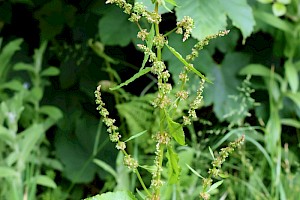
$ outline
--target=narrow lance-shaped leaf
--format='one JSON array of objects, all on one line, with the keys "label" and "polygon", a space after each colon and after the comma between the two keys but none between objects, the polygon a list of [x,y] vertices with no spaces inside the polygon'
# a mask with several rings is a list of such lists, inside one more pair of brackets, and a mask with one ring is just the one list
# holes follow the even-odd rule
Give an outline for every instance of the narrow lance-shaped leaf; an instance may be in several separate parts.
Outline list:
[{"label": "narrow lance-shaped leaf", "polygon": [[168,161],[167,165],[168,169],[168,180],[170,184],[174,184],[178,182],[180,173],[181,170],[179,165],[178,162],[179,159],[177,154],[176,153],[172,148],[173,147],[169,146],[167,148],[167,157]]},{"label": "narrow lance-shaped leaf", "polygon": [[109,165],[103,161],[98,159],[95,159],[92,161],[104,170],[111,174],[117,181],[118,175],[117,177],[117,172]]},{"label": "narrow lance-shaped leaf", "polygon": [[219,181],[213,184],[206,192],[209,193],[218,188],[223,182],[223,180]]},{"label": "narrow lance-shaped leaf", "polygon": [[205,177],[202,176],[195,170],[190,166],[187,164],[186,164],[189,169],[197,176],[203,179]]},{"label": "narrow lance-shaped leaf", "polygon": [[111,90],[115,90],[120,88],[126,85],[127,85],[135,80],[140,77],[146,74],[151,71],[151,67],[146,67],[145,69],[141,70],[129,79],[126,81],[115,87],[109,89]]},{"label": "narrow lance-shaped leaf", "polygon": [[189,63],[182,57],[180,53],[179,53],[173,48],[166,44],[167,48],[171,51],[171,53],[177,57],[179,61],[181,61],[188,69],[192,71],[200,77],[210,83],[212,83],[212,81],[211,81],[202,74]]},{"label": "narrow lance-shaped leaf", "polygon": [[127,142],[140,136],[147,132],[147,130],[145,130],[132,136],[125,141],[126,142]]}]

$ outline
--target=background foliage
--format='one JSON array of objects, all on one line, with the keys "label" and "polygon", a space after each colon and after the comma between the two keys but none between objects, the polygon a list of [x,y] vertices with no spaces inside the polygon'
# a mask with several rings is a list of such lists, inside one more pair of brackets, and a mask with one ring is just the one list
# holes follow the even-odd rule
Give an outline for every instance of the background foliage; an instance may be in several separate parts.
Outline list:
[{"label": "background foliage", "polygon": [[[104,0],[77,1],[59,0],[5,0],[0,2],[0,143],[0,199],[22,199],[26,193],[29,199],[78,199],[113,190],[134,190],[137,184],[123,165],[120,156],[109,141],[104,125],[100,122],[94,101],[94,91],[99,81],[108,88],[128,79],[138,71],[143,59],[143,54],[136,49],[138,29],[136,25],[128,21],[128,16],[115,6],[105,4]],[[216,192],[215,198],[242,199],[297,199],[300,191],[299,152],[300,104],[299,81],[300,59],[300,4],[298,0],[200,0],[195,1],[177,0],[178,7],[166,4],[173,12],[162,9],[164,20],[161,25],[162,32],[167,32],[186,15],[191,16],[195,21],[195,28],[192,33],[193,38],[182,44],[180,36],[173,34],[169,36],[169,44],[185,56],[196,42],[221,30],[230,29],[230,34],[210,41],[194,62],[196,68],[215,83],[205,85],[203,106],[197,113],[202,118],[187,129],[189,147],[182,147],[179,151],[181,170],[180,187],[175,190],[179,199],[197,199],[200,185],[199,178],[186,168],[187,164],[204,176],[212,159],[208,147],[217,151],[225,143],[245,133],[246,144],[224,164],[224,171],[229,173],[223,184]],[[106,90],[103,97],[111,113],[120,120],[120,126],[127,137],[144,130],[150,131],[138,138],[131,145],[131,151],[135,154],[152,152],[150,134],[155,131],[156,119],[149,101],[156,90],[154,77],[148,75],[142,77],[115,93]],[[175,83],[180,71],[181,63],[164,49],[163,54]],[[189,82],[190,93],[195,95],[199,80],[195,75]],[[163,199],[172,199],[175,191],[166,186]],[[150,1],[136,0],[143,3],[151,8]],[[139,158],[147,161],[152,155]],[[90,39],[99,42],[93,44]]]}]

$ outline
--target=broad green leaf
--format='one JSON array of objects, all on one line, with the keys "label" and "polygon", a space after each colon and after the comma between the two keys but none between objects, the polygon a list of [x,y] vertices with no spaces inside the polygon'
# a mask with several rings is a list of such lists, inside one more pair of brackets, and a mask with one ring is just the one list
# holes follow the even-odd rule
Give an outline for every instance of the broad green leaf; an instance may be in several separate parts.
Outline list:
[{"label": "broad green leaf", "polygon": [[[153,26],[152,24],[151,29],[147,37],[146,43],[148,48],[151,49],[152,49],[154,36],[155,35],[154,30],[154,24]],[[143,58],[142,68],[141,66],[140,70],[144,69],[146,63],[147,63],[149,56],[149,54],[144,54],[144,60]]]},{"label": "broad green leaf", "polygon": [[281,3],[277,2],[275,2],[274,4],[273,2],[272,9],[272,10],[275,16],[279,16],[277,17],[285,15],[287,10],[285,5]]},{"label": "broad green leaf", "polygon": [[178,162],[179,159],[177,154],[170,145],[167,148],[167,154],[166,156],[168,160],[167,166],[168,168],[168,182],[171,184],[175,184],[177,183],[179,179],[180,173],[181,170],[179,165]]},{"label": "broad green leaf", "polygon": [[58,68],[54,67],[52,67],[52,66],[47,68],[41,72],[41,76],[55,76],[59,75],[60,70]]},{"label": "broad green leaf", "polygon": [[[65,177],[75,183],[87,183],[93,180],[96,174],[103,179],[107,176],[107,172],[93,163],[92,158],[96,139],[96,135],[99,124],[99,120],[89,115],[81,115],[73,111],[66,115],[61,124],[66,123],[65,127],[58,132],[55,136],[55,140],[56,154],[58,159],[60,159],[65,168],[64,169],[64,177]],[[110,143],[106,131],[104,124],[99,130],[101,134],[100,139],[98,140],[102,142],[96,147],[98,153],[94,158],[99,159],[103,161],[112,166],[115,164],[117,151],[114,146],[114,144]],[[72,124],[74,131],[70,131],[69,125]]]},{"label": "broad green leaf", "polygon": [[49,117],[54,119],[57,120],[63,117],[63,115],[62,111],[58,108],[54,106],[49,106],[45,105],[45,106],[40,107],[39,111],[40,113],[48,115]]},{"label": "broad green leaf", "polygon": [[274,27],[286,32],[293,34],[294,32],[294,28],[292,24],[286,20],[283,20],[273,15],[266,12],[257,10],[253,10],[256,20],[260,20]]},{"label": "broad green leaf", "polygon": [[15,177],[18,175],[18,172],[13,169],[10,167],[8,167],[0,166],[0,178]]},{"label": "broad green leaf", "polygon": [[272,70],[263,65],[259,64],[250,64],[241,69],[239,73],[241,75],[249,75],[256,76],[269,77],[267,78],[271,77],[272,73],[274,73],[274,78],[280,82],[283,82],[283,80],[280,75],[276,73],[271,71]]},{"label": "broad green leaf", "polygon": [[291,61],[287,61],[284,66],[285,68],[285,74],[287,78],[289,84],[291,88],[292,92],[297,92],[299,85],[299,81],[298,70],[297,72],[296,68]]},{"label": "broad green leaf", "polygon": [[203,96],[205,105],[209,105],[214,104],[213,109],[218,119],[222,121],[227,120],[226,115],[234,110],[239,110],[241,107],[241,105],[236,103],[232,98],[229,98],[229,96],[237,96],[239,93],[237,89],[237,86],[241,85],[242,81],[236,77],[241,68],[248,64],[249,60],[248,55],[241,53],[229,53],[225,55],[225,56],[221,64],[212,63],[208,65],[207,73],[206,73],[208,77],[213,80],[214,84],[208,84],[204,86]]},{"label": "broad green leaf", "polygon": [[291,99],[293,102],[294,100],[294,102],[298,107],[299,109],[300,107],[300,92],[294,93],[288,92],[284,94]]},{"label": "broad green leaf", "polygon": [[55,189],[56,187],[57,189],[57,186],[55,182],[49,177],[45,175],[38,175],[35,177],[33,177],[33,181],[37,184],[43,186]]},{"label": "broad green leaf", "polygon": [[174,139],[181,145],[184,145],[185,143],[185,135],[183,130],[182,125],[179,125],[181,124],[175,122],[172,120],[167,112],[168,111],[165,111],[165,115],[167,120],[167,124],[168,126],[169,132]]},{"label": "broad green leaf", "polygon": [[222,5],[227,14],[232,21],[233,25],[240,29],[242,33],[244,39],[250,36],[253,31],[253,30],[255,23],[254,17],[252,11],[252,9],[248,4],[246,0],[219,0],[220,5]]},{"label": "broad green leaf", "polygon": [[181,55],[181,54],[177,52],[174,48],[171,47],[167,44],[166,43],[167,48],[171,51],[173,55],[177,57],[179,61],[181,61],[184,65],[185,66],[190,70],[196,74],[203,79],[210,83],[213,83],[210,80],[203,75],[196,69],[194,68],[192,64],[188,63]]},{"label": "broad green leaf", "polygon": [[132,23],[128,20],[128,15],[124,13],[121,9],[117,7],[113,7],[110,11],[105,14],[100,20],[98,26],[99,34],[101,41],[102,42],[106,45],[114,45],[127,46],[131,41],[131,40],[136,38],[136,35],[138,31],[136,24]]},{"label": "broad green leaf", "polygon": [[273,2],[273,0],[256,0],[258,1],[265,4],[268,4]]},{"label": "broad green leaf", "polygon": [[15,64],[13,68],[14,70],[18,71],[22,70],[30,72],[35,73],[35,70],[32,64],[24,63],[20,62],[20,63]]},{"label": "broad green leaf", "polygon": [[222,180],[220,181],[219,181],[211,185],[211,187],[205,192],[209,193],[217,189],[223,182],[223,180]]},{"label": "broad green leaf", "polygon": [[103,194],[99,195],[98,195],[84,199],[85,200],[137,200],[137,198],[129,191],[118,191],[114,192],[107,192]]},{"label": "broad green leaf", "polygon": [[12,57],[15,53],[16,51],[20,50],[20,46],[23,41],[23,39],[17,39],[10,42],[5,46],[1,49],[0,56],[0,76],[3,82],[4,80],[2,79],[7,78],[5,77],[9,67],[9,63]]},{"label": "broad green leaf", "polygon": [[184,16],[190,16],[194,20],[195,26],[192,32],[192,36],[198,39],[198,40],[202,40],[208,36],[218,33],[221,30],[225,30],[227,25],[227,17],[222,5],[220,4],[219,0],[200,0],[194,1],[180,0],[182,1],[177,1],[178,7],[175,8],[176,12],[177,20],[178,21],[182,20]]},{"label": "broad green leaf", "polygon": [[93,162],[100,167],[109,173],[116,179],[118,179],[117,172],[109,165],[103,161],[98,159],[94,159]]},{"label": "broad green leaf", "polygon": [[115,90],[127,85],[135,80],[140,77],[146,74],[151,71],[151,67],[147,67],[141,70],[137,73],[131,77],[131,78],[117,86],[112,88],[109,89],[111,90]]},{"label": "broad green leaf", "polygon": [[126,142],[127,142],[133,139],[137,138],[147,132],[147,130],[145,130],[132,136],[125,141]]},{"label": "broad green leaf", "polygon": [[289,118],[285,118],[281,119],[281,124],[284,125],[294,127],[298,129],[300,129],[300,121],[295,119]]},{"label": "broad green leaf", "polygon": [[200,178],[204,179],[203,178],[205,177],[202,176],[195,170],[190,166],[187,164],[186,165],[194,174]]}]

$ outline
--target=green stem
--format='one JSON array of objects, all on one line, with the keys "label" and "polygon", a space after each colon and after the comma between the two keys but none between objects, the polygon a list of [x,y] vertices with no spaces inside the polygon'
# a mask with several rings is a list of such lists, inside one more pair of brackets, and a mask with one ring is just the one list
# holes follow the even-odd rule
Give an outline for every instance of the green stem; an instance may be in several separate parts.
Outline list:
[{"label": "green stem", "polygon": [[178,29],[178,27],[176,27],[163,35],[165,36],[163,37],[166,37]]},{"label": "green stem", "polygon": [[[159,28],[159,23],[155,23],[155,28],[156,36],[159,36],[160,35]],[[158,61],[161,61],[161,48],[157,47],[157,57]],[[155,11],[158,15],[158,8],[159,6],[157,2],[155,4]]]},{"label": "green stem", "polygon": [[139,181],[141,184],[143,188],[149,197],[150,195],[151,197],[151,194],[145,185],[141,176],[138,170],[136,168],[135,173],[137,176],[139,180]]}]

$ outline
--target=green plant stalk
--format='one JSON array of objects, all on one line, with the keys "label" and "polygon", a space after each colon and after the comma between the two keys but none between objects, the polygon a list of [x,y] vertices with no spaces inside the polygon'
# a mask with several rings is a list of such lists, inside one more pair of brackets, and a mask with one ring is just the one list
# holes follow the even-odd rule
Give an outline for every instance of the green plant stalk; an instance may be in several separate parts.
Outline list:
[{"label": "green plant stalk", "polygon": [[143,188],[149,197],[150,195],[151,197],[151,194],[145,185],[145,184],[138,170],[136,169],[134,172],[136,175]]}]

